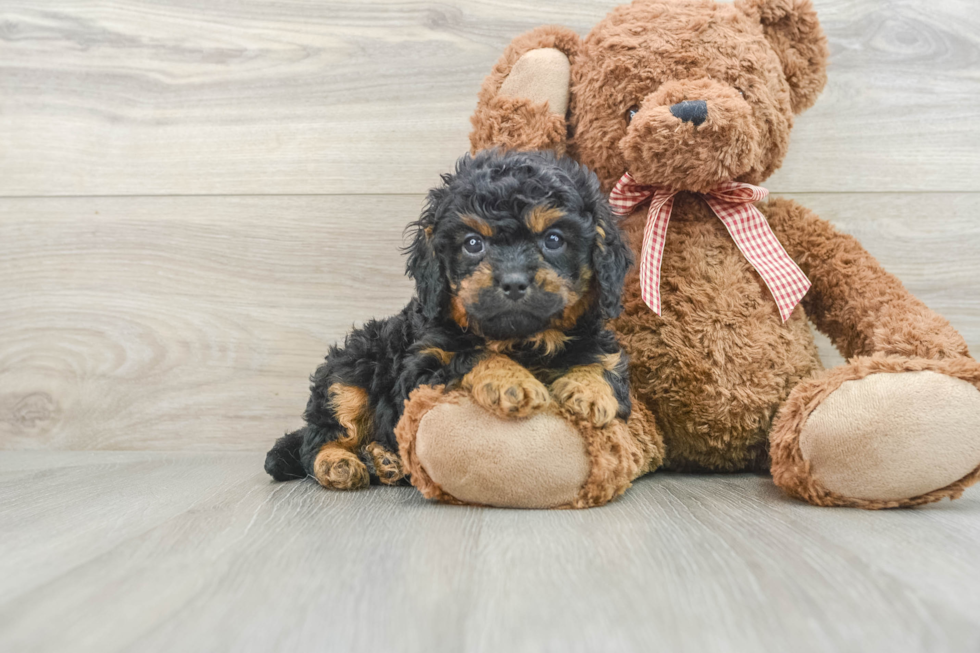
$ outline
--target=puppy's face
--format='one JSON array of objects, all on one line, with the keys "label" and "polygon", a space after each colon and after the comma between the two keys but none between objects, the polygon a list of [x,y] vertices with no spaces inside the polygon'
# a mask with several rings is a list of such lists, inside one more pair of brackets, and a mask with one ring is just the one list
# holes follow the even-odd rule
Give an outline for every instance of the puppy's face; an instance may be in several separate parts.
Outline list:
[{"label": "puppy's face", "polygon": [[519,213],[501,215],[472,213],[452,216],[438,234],[449,241],[447,250],[456,249],[446,262],[451,291],[450,316],[460,325],[493,340],[526,338],[550,328],[566,330],[586,311],[590,301],[588,294],[592,277],[591,259],[596,239],[595,229],[588,217],[567,213],[565,209],[547,204],[530,204]]},{"label": "puppy's face", "polygon": [[585,314],[598,311],[607,316],[616,313],[629,257],[593,175],[570,160],[556,161],[552,156],[539,153],[486,153],[461,159],[455,174],[444,177],[444,185],[431,192],[411,254],[408,271],[416,280],[419,299],[424,309],[490,340],[526,339],[549,330],[567,331]]}]

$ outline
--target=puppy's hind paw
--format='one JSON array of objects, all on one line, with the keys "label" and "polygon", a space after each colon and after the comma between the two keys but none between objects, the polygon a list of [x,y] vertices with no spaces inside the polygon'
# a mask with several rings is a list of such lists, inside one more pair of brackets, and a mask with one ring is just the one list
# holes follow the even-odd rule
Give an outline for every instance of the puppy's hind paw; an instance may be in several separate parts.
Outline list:
[{"label": "puppy's hind paw", "polygon": [[340,447],[334,443],[329,443],[323,446],[317,455],[314,464],[314,476],[323,487],[340,490],[354,490],[363,488],[368,486],[370,482],[369,474],[366,466],[355,454]]},{"label": "puppy's hind paw", "polygon": [[383,446],[376,442],[371,442],[364,449],[365,453],[369,456],[374,468],[374,472],[381,483],[388,485],[395,485],[405,477],[405,471],[400,457],[395,453],[388,450]]}]

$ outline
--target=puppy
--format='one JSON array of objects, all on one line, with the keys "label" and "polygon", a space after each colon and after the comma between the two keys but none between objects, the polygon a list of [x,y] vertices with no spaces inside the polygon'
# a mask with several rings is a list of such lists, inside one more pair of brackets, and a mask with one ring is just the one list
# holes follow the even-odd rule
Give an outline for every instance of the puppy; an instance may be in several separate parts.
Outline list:
[{"label": "puppy", "polygon": [[265,470],[278,482],[311,475],[324,487],[339,489],[357,489],[373,483],[395,484],[406,480],[397,452],[394,430],[410,392],[422,384],[468,389],[476,403],[503,417],[526,417],[552,401],[600,427],[630,415],[627,361],[606,321],[620,312],[620,294],[631,258],[593,174],[570,159],[557,159],[549,153],[505,153],[489,151],[459,159],[453,174],[443,175],[442,185],[430,191],[420,219],[408,227],[415,232],[408,253],[407,273],[416,283],[416,295],[400,313],[387,319],[371,321],[348,335],[343,347],[331,347],[324,363],[314,372],[304,427],[279,439],[267,456]]}]

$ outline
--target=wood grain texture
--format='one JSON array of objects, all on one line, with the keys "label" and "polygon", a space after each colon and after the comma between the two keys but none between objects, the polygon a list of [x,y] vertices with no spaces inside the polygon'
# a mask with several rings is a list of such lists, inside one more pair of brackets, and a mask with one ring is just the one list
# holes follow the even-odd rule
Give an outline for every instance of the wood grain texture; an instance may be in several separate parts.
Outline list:
[{"label": "wood grain texture", "polygon": [[94,198],[82,200],[3,200],[0,212],[13,217],[0,223],[0,447],[49,447],[122,449],[262,448],[289,426],[297,426],[308,395],[306,380],[331,345],[355,323],[395,313],[412,294],[399,251],[403,226],[418,215],[421,197],[339,198]]},{"label": "wood grain texture", "polygon": [[[468,120],[480,82],[512,37],[539,25],[560,22],[584,34],[619,0],[357,1],[250,0],[231,2],[73,0],[66,3],[7,0],[0,7],[0,195],[420,193],[467,148]],[[769,187],[781,192],[886,191],[980,191],[980,19],[973,0],[815,0],[832,47],[830,85],[816,106],[798,120],[789,157]]]},{"label": "wood grain texture", "polygon": [[[299,426],[309,373],[351,325],[398,311],[412,293],[398,251],[403,226],[417,216],[423,194],[467,147],[468,120],[480,82],[511,38],[540,24],[561,22],[584,34],[617,0],[325,0],[4,0],[0,5],[0,450],[0,461],[0,651],[454,651],[791,651],[980,651],[980,489],[960,501],[887,514],[814,508],[786,499],[766,477],[651,475],[608,507],[584,512],[480,510],[428,504],[411,488],[377,488],[351,495],[325,491],[310,481],[273,485],[262,470],[262,453],[281,432]],[[798,200],[853,234],[912,290],[961,329],[975,353],[980,350],[980,17],[974,0],[814,0],[831,43],[830,84],[817,105],[798,120],[788,159],[766,186]],[[841,359],[824,338],[820,352],[829,365]]]},{"label": "wood grain texture", "polygon": [[784,498],[766,477],[654,475],[639,480],[620,501],[595,510],[546,512],[459,508],[426,503],[412,488],[378,488],[351,494],[326,491],[310,481],[274,485],[265,478],[256,454],[166,454],[111,452],[4,452],[0,464],[0,650],[23,652],[383,650],[442,652],[747,651],[960,652],[980,647],[979,492],[925,509],[874,513],[812,507]]},{"label": "wood grain texture", "polygon": [[[422,196],[379,197],[241,197],[0,199],[0,248],[0,448],[204,450],[263,450],[286,429],[296,428],[307,398],[306,380],[328,349],[355,323],[397,312],[412,295],[399,252],[402,228],[419,213]],[[980,259],[980,194],[833,194],[793,196],[855,236],[914,292],[959,327],[975,351],[980,350]],[[824,338],[821,352],[829,365],[841,359]]]}]

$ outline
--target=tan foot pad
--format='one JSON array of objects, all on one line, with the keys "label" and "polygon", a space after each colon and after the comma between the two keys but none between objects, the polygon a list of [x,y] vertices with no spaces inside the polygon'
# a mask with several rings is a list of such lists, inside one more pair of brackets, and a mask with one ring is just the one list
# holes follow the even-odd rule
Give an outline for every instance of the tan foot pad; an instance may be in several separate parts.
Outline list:
[{"label": "tan foot pad", "polygon": [[931,371],[880,373],[844,383],[813,411],[802,430],[799,442],[801,455],[811,464],[811,474],[827,489],[840,495],[859,499],[893,501],[919,496],[947,486],[964,477],[980,465],[980,392],[969,382]]},{"label": "tan foot pad", "polygon": [[581,434],[563,419],[550,413],[539,413],[524,419],[504,419],[487,412],[468,399],[463,399],[458,403],[438,404],[421,419],[416,440],[417,456],[426,472],[444,491],[465,502],[505,507],[528,508],[548,508],[566,504],[576,499],[588,476],[589,464]]},{"label": "tan foot pad", "polygon": [[569,101],[570,75],[570,63],[566,55],[556,48],[542,48],[529,51],[520,57],[501,86],[499,92],[503,97],[525,98],[534,102],[547,101],[550,113],[565,117]]}]

